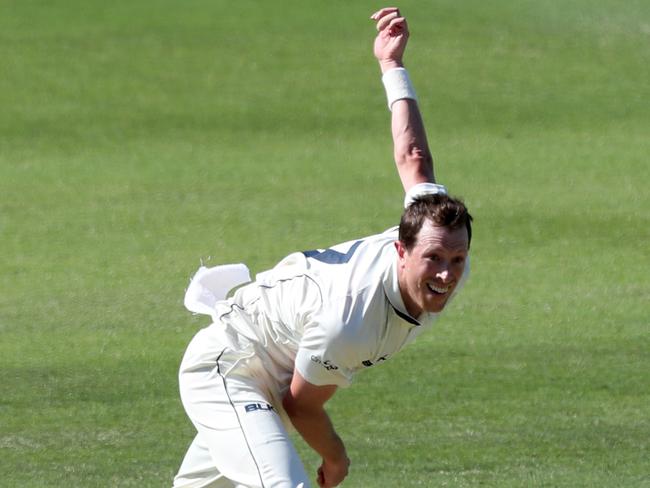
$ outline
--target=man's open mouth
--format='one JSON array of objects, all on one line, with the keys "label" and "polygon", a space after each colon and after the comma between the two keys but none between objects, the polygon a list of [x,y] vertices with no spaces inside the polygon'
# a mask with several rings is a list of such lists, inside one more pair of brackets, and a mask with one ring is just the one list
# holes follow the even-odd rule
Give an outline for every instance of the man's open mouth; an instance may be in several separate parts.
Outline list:
[{"label": "man's open mouth", "polygon": [[446,294],[449,290],[449,286],[442,287],[431,283],[427,283],[427,287],[432,293],[442,295],[442,294]]}]

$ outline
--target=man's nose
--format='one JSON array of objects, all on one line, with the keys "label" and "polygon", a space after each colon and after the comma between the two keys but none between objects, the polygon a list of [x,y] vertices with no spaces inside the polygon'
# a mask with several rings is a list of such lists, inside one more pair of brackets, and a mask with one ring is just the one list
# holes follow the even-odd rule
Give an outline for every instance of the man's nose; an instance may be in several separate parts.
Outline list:
[{"label": "man's nose", "polygon": [[448,267],[445,266],[440,270],[436,273],[436,276],[444,282],[445,282],[449,279],[450,275]]}]

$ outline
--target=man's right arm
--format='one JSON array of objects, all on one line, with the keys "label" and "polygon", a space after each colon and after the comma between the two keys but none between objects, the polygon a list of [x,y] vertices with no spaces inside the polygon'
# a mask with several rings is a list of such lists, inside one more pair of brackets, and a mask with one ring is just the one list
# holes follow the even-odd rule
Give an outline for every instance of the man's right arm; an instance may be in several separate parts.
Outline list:
[{"label": "man's right arm", "polygon": [[328,415],[324,408],[324,404],[331,398],[338,388],[334,385],[317,386],[306,381],[299,372],[295,370],[289,389],[283,400],[283,406],[293,425],[306,442],[322,457],[322,463],[318,471],[318,483],[321,488],[331,488],[340,484],[347,475],[350,462],[343,442],[336,432]]},{"label": "man's right arm", "polygon": [[[428,144],[423,122],[416,100],[412,98],[399,98],[391,103],[390,108],[392,112],[391,121],[395,163],[405,192],[418,183],[435,183],[433,160]],[[409,33],[406,19],[400,16],[398,8],[384,8],[372,15],[371,19],[377,22],[378,34],[374,43],[374,53],[379,63],[383,75],[390,77],[397,73],[390,71],[403,69],[403,55],[408,39]],[[398,73],[404,77],[405,73]]]}]

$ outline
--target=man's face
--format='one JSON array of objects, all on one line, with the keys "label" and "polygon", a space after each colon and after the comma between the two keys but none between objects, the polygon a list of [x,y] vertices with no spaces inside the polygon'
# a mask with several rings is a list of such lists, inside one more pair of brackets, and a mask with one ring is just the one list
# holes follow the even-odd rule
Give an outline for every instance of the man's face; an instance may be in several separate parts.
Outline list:
[{"label": "man's face", "polygon": [[407,310],[412,316],[417,318],[422,312],[440,312],[443,308],[462,277],[464,271],[468,253],[468,238],[467,229],[463,228],[451,230],[444,227],[434,226],[428,219],[423,225],[418,235],[416,243],[409,252],[400,241],[395,242],[398,254],[398,281],[402,297]]}]

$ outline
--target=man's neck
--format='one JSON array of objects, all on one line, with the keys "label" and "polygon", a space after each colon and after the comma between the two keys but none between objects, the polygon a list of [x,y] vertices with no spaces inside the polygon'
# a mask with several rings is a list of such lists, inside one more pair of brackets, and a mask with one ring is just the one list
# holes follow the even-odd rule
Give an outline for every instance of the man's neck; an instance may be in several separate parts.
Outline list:
[{"label": "man's neck", "polygon": [[402,268],[400,267],[398,262],[397,271],[398,284],[401,297],[407,312],[413,319],[418,319],[422,312],[422,308],[418,307],[414,300],[410,296]]}]

